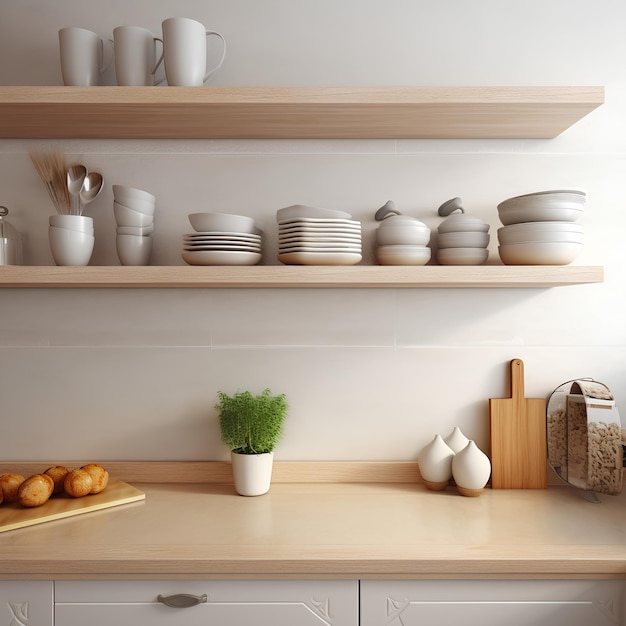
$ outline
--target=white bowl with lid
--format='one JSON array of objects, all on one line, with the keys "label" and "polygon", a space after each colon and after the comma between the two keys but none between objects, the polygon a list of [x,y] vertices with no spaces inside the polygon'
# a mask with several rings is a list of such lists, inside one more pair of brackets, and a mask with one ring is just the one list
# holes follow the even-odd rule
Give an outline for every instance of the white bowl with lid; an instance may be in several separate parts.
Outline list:
[{"label": "white bowl with lid", "polygon": [[375,213],[375,219],[381,223],[376,231],[376,241],[379,246],[388,246],[392,245],[407,246],[424,246],[428,244],[431,234],[431,230],[425,223],[414,217],[401,214],[396,210],[393,201],[389,201]]},{"label": "white bowl with lid", "polygon": [[465,214],[462,205],[461,198],[455,197],[442,204],[438,209],[438,215],[446,218],[438,227],[438,233],[465,232],[481,232],[486,233],[489,231],[490,225],[483,221],[482,219]]},{"label": "white bowl with lid", "polygon": [[488,233],[480,231],[462,231],[460,232],[455,232],[439,233],[437,241],[439,249],[452,248],[487,248],[491,237]]}]

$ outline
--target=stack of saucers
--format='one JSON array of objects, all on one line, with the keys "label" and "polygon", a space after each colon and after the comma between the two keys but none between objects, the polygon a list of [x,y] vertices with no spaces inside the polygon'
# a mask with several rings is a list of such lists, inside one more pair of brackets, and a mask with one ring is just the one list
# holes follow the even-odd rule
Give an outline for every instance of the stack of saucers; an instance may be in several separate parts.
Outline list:
[{"label": "stack of saucers", "polygon": [[574,261],[583,248],[583,226],[577,223],[583,214],[586,197],[585,192],[573,190],[555,190],[532,193],[508,199],[497,206],[500,219],[504,226],[498,230],[499,254],[504,265],[566,265]]},{"label": "stack of saucers", "polygon": [[278,261],[290,265],[354,265],[362,260],[361,235],[361,225],[359,221],[353,220],[350,214],[340,211],[310,207],[303,205],[294,205],[277,211],[276,217],[279,227],[279,240]]},{"label": "stack of saucers", "polygon": [[191,224],[196,232],[183,234],[183,249],[182,258],[188,265],[255,265],[259,263],[262,257],[261,250],[262,232],[256,225],[253,218],[239,215],[218,213],[195,213],[188,216]]}]

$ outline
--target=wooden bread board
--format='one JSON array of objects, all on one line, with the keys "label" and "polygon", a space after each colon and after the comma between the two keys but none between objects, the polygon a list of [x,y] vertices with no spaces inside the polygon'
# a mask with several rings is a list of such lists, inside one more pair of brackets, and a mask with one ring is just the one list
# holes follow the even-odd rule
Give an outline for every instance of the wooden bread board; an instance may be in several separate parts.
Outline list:
[{"label": "wooden bread board", "polygon": [[521,359],[513,359],[510,364],[511,398],[504,399],[490,399],[491,440],[492,488],[499,489],[534,489],[547,487],[546,403],[542,398],[524,398],[524,365]]},{"label": "wooden bread board", "polygon": [[77,498],[65,495],[55,495],[40,507],[26,508],[17,503],[4,503],[0,505],[0,533],[12,530],[101,510],[129,503],[145,500],[145,493],[134,487],[120,480],[109,481],[109,483],[105,490],[100,493]]}]

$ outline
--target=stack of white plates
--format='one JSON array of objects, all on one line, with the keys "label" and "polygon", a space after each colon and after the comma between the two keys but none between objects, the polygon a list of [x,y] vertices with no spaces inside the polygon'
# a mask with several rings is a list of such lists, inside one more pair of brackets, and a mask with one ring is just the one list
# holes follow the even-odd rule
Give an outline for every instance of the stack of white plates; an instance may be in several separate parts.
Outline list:
[{"label": "stack of white plates", "polygon": [[277,218],[279,229],[279,241],[278,260],[284,264],[297,265],[354,265],[362,260],[361,235],[361,224],[346,213],[327,209],[318,209],[299,205],[277,211]]},{"label": "stack of white plates", "polygon": [[253,219],[244,216],[216,213],[200,213],[189,215],[190,222],[197,231],[183,235],[183,247],[182,258],[189,265],[256,265],[262,259],[261,248],[261,239],[262,231],[256,227]]},{"label": "stack of white plates", "polygon": [[183,250],[182,257],[185,262],[191,265],[256,265],[261,259],[261,236],[256,234],[248,234],[213,231],[183,234]]}]

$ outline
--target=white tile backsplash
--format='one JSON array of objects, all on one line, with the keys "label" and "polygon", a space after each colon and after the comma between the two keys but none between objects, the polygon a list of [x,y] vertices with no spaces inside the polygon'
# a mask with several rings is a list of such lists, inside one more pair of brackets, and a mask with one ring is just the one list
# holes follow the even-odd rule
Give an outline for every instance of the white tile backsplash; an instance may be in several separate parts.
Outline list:
[{"label": "white tile backsplash", "polygon": [[104,460],[227,459],[214,412],[217,391],[270,389],[287,394],[291,408],[285,437],[276,454],[281,459],[411,460],[436,432],[446,434],[457,424],[484,449],[489,449],[488,398],[508,396],[508,361],[520,357],[526,362],[526,396],[544,397],[565,380],[589,375],[609,385],[626,415],[626,303],[623,186],[626,175],[626,40],[622,35],[626,6],[619,0],[594,5],[585,0],[503,4],[495,0],[428,2],[420,0],[319,0],[315,2],[162,0],[143,2],[64,0],[58,2],[6,0],[1,8],[0,49],[0,84],[59,84],[57,29],[76,24],[108,35],[119,24],[140,24],[159,32],[161,20],[174,14],[192,16],[227,36],[227,62],[211,82],[216,85],[606,85],[606,103],[554,140],[250,140],[226,141],[0,140],[0,204],[10,207],[10,219],[24,236],[27,264],[52,264],[46,233],[51,204],[27,157],[32,147],[53,146],[103,172],[109,185],[87,212],[94,217],[97,241],[92,264],[116,266],[111,182],[144,188],[158,196],[153,264],[180,264],[181,234],[191,231],[186,214],[199,211],[235,212],[255,216],[265,233],[263,264],[278,264],[275,210],[296,203],[347,210],[363,223],[365,263],[373,263],[374,211],[388,200],[437,230],[439,204],[460,195],[467,212],[491,223],[490,263],[497,263],[497,203],[510,196],[544,189],[575,188],[588,192],[585,226],[586,245],[577,263],[606,266],[604,284],[546,289],[294,289],[0,290],[0,401],[3,427],[0,448],[2,460],[99,458]]}]

